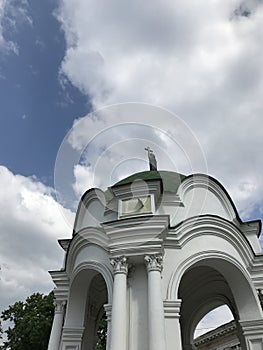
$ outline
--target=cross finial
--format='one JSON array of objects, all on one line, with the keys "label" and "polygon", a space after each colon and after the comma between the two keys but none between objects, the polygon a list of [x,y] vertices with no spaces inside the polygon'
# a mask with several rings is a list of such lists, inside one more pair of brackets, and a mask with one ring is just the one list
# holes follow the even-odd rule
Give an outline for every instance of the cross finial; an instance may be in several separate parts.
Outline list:
[{"label": "cross finial", "polygon": [[152,151],[148,145],[145,149],[148,153],[149,164],[150,170],[152,170],[156,171],[157,169],[157,162],[155,156],[153,152],[153,149]]}]

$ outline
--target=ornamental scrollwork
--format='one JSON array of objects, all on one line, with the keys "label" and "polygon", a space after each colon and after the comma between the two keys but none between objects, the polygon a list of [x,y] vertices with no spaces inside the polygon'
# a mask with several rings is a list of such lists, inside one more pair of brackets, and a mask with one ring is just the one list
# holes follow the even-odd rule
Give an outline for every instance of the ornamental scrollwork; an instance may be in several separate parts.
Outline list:
[{"label": "ornamental scrollwork", "polygon": [[113,270],[114,274],[122,273],[127,275],[128,271],[128,267],[127,258],[124,256],[119,256],[121,257],[112,258],[110,261],[111,265],[113,266]]},{"label": "ornamental scrollwork", "polygon": [[147,270],[148,272],[153,271],[157,271],[161,272],[163,268],[163,258],[161,254],[156,254],[152,255],[146,255],[144,259],[146,264]]}]

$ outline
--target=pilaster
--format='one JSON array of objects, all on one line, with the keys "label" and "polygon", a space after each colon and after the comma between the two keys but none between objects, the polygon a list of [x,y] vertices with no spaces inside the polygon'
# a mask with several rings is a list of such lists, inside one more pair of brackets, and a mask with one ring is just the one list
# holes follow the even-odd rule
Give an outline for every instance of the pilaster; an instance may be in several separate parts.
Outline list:
[{"label": "pilaster", "polygon": [[246,345],[248,350],[262,350],[263,348],[263,319],[258,319],[260,320],[239,321],[240,326],[242,329],[245,340]]},{"label": "pilaster", "polygon": [[182,348],[181,337],[181,330],[179,321],[180,317],[181,300],[179,299],[177,300],[165,300],[164,303],[164,308],[165,326],[166,334],[167,350],[175,350],[173,349],[181,350]]},{"label": "pilaster", "polygon": [[[81,349],[84,327],[80,327],[82,328],[63,328],[62,341],[62,346],[61,350],[79,350]],[[54,350],[56,349],[51,349]]]}]

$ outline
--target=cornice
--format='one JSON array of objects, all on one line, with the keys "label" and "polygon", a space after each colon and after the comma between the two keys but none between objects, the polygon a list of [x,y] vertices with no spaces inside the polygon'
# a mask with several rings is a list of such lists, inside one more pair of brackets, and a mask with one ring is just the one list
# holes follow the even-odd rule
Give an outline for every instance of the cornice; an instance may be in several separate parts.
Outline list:
[{"label": "cornice", "polygon": [[69,279],[67,273],[64,271],[49,271],[49,273],[51,276],[53,281],[56,286],[56,287],[54,290],[55,297],[57,301],[62,301],[67,300],[68,296],[69,286]]},{"label": "cornice", "polygon": [[241,223],[240,228],[240,229],[246,236],[253,235],[257,235],[257,237],[259,237],[261,232],[261,221],[259,220],[255,220],[253,221],[245,222]]},{"label": "cornice", "polygon": [[235,321],[232,321],[211,331],[201,336],[194,340],[194,345],[197,346],[208,342],[214,339],[236,332],[236,326]]},{"label": "cornice", "polygon": [[121,229],[127,229],[135,230],[141,228],[158,230],[159,232],[160,228],[167,228],[169,225],[169,215],[146,215],[142,216],[135,217],[137,216],[135,216],[127,218],[120,219],[108,222],[103,223],[102,226],[107,234],[111,234]]},{"label": "cornice", "polygon": [[165,215],[157,215],[153,216],[145,216],[128,218],[106,223],[102,225],[110,239],[109,244],[109,248],[111,255],[125,254],[132,255],[147,253],[147,254],[160,252],[163,245],[163,241],[166,235],[169,224],[169,217]]},{"label": "cornice", "polygon": [[58,242],[60,246],[61,246],[64,251],[67,251],[71,241],[71,239],[59,239]]},{"label": "cornice", "polygon": [[157,199],[160,195],[162,191],[162,183],[160,179],[155,179],[157,180],[135,180],[134,182],[126,184],[111,187],[111,190],[115,197],[119,199],[123,199],[147,194],[154,194]]},{"label": "cornice", "polygon": [[254,284],[257,289],[263,289],[263,276],[262,272],[263,260],[263,253],[259,254],[257,254],[251,262],[250,267],[249,265],[248,270],[251,276],[252,280]]}]

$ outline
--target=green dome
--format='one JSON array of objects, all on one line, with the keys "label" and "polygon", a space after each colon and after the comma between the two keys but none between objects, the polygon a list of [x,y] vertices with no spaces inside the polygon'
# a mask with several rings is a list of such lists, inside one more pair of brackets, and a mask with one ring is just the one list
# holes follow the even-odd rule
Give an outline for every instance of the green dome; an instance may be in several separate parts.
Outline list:
[{"label": "green dome", "polygon": [[145,181],[154,180],[161,180],[162,182],[163,187],[163,191],[173,192],[177,192],[177,190],[182,181],[186,178],[186,176],[175,172],[167,171],[143,171],[145,172],[141,172],[133,174],[122,180],[113,185],[112,187],[115,187],[128,184],[133,182],[136,180],[141,180]]}]

